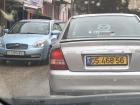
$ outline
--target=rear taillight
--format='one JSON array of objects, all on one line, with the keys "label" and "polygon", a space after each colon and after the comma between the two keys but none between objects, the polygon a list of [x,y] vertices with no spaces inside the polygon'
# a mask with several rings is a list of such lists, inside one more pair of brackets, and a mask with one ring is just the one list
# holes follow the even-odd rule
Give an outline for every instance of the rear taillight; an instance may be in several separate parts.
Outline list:
[{"label": "rear taillight", "polygon": [[66,63],[62,52],[60,48],[55,48],[57,49],[53,49],[50,54],[50,69],[53,70],[67,70],[68,68]]}]

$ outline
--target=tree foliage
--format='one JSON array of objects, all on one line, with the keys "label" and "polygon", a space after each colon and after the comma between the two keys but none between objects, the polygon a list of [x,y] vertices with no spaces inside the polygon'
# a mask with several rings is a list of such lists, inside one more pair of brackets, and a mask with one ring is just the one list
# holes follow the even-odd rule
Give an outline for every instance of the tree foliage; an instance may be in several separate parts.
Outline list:
[{"label": "tree foliage", "polygon": [[8,13],[4,11],[1,9],[0,10],[1,16],[8,21],[14,21],[14,16],[15,16],[17,12],[13,10],[12,9],[11,13]]},{"label": "tree foliage", "polygon": [[122,12],[126,12],[130,9],[128,9],[129,4],[129,0],[75,0],[76,8],[77,12],[81,14],[82,13],[113,13]]}]

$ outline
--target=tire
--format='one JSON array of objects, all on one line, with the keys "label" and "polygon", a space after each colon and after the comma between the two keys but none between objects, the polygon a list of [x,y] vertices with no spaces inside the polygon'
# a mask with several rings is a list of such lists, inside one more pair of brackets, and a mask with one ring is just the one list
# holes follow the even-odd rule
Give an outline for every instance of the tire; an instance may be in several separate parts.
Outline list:
[{"label": "tire", "polygon": [[52,46],[50,46],[48,53],[47,58],[41,61],[41,64],[46,65],[50,64],[49,63],[49,59],[50,51]]},{"label": "tire", "polygon": [[48,57],[44,60],[40,61],[40,64],[43,65],[48,65],[49,63],[49,57]]},{"label": "tire", "polygon": [[32,64],[32,62],[30,61],[26,61],[23,63],[27,66],[31,66]]}]

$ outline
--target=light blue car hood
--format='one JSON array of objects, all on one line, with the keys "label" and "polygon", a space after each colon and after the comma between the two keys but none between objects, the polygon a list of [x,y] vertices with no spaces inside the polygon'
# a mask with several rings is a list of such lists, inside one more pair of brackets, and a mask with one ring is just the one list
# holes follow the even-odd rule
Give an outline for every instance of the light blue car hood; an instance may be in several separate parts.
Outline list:
[{"label": "light blue car hood", "polygon": [[5,35],[4,35],[2,39],[4,40],[2,41],[6,44],[7,43],[21,43],[25,44],[32,45],[36,42],[42,40],[47,40],[49,44],[49,38],[50,36],[49,35],[45,35],[33,34],[7,34]]}]

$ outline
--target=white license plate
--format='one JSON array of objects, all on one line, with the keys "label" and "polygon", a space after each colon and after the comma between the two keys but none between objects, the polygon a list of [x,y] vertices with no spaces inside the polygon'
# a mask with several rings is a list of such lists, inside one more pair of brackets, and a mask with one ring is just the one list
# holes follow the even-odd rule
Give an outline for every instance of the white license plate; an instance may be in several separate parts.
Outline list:
[{"label": "white license plate", "polygon": [[16,56],[24,56],[25,54],[25,52],[21,51],[7,51],[7,55]]}]

